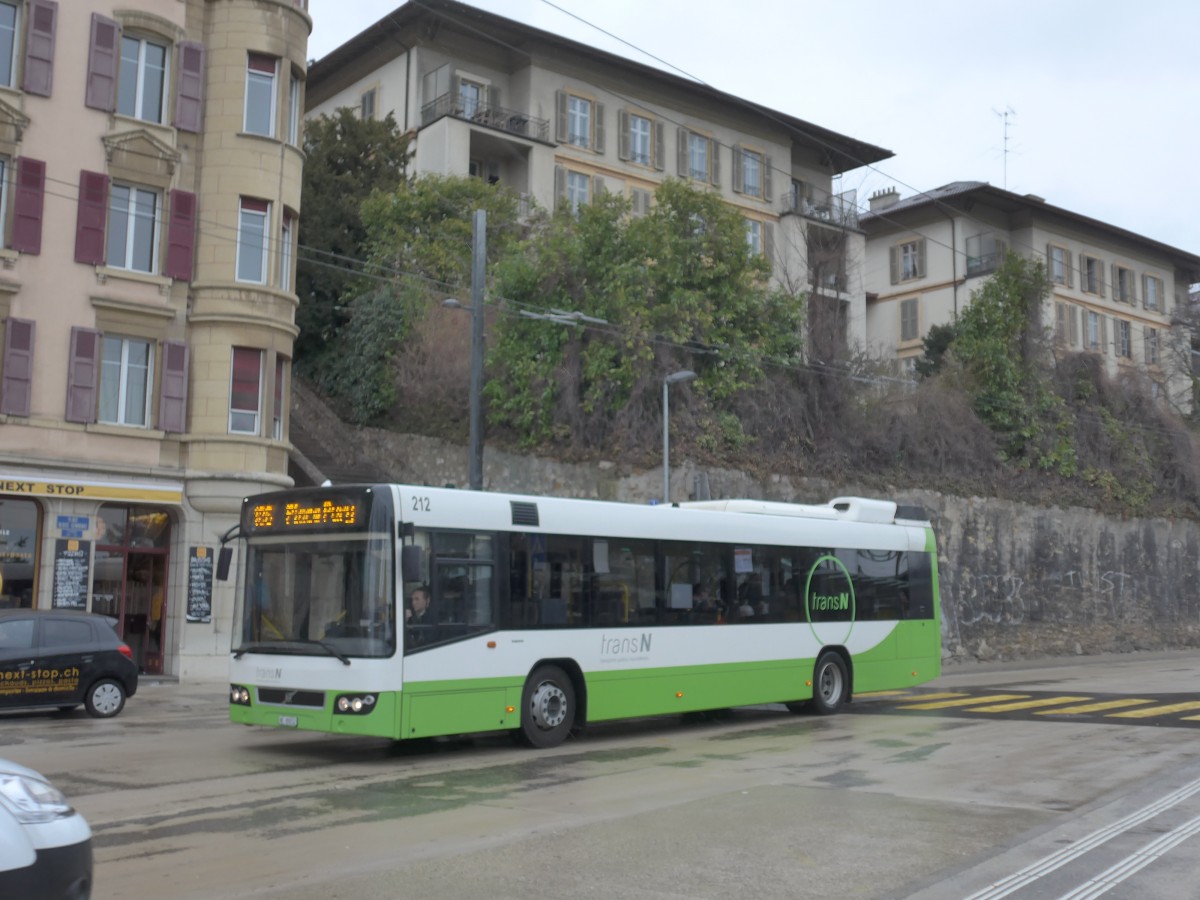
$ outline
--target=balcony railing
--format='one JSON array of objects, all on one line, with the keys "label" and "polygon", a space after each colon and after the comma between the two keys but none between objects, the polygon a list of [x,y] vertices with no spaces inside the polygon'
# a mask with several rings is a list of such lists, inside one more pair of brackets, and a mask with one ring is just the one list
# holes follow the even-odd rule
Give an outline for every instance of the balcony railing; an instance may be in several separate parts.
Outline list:
[{"label": "balcony railing", "polygon": [[967,276],[972,277],[991,273],[998,267],[1003,255],[1002,250],[978,256],[967,256]]},{"label": "balcony railing", "polygon": [[548,143],[549,135],[549,121],[526,113],[497,106],[480,101],[464,103],[462,98],[447,93],[424,105],[421,112],[423,127],[445,116],[449,116]]}]

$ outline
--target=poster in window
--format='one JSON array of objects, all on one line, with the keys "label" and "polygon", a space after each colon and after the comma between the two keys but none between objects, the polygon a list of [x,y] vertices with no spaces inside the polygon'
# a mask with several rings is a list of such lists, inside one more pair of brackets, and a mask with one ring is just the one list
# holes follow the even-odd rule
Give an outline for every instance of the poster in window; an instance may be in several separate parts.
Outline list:
[{"label": "poster in window", "polygon": [[52,606],[57,609],[86,609],[90,572],[91,542],[77,539],[57,539],[55,543]]},{"label": "poster in window", "polygon": [[208,546],[195,546],[190,549],[188,576],[187,622],[211,623],[213,570],[214,555]]}]

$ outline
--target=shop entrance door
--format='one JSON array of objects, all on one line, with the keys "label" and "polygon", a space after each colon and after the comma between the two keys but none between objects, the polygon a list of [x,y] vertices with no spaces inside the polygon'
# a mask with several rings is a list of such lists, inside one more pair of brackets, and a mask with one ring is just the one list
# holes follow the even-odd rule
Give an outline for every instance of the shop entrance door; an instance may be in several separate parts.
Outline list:
[{"label": "shop entrance door", "polygon": [[165,511],[142,507],[106,506],[101,509],[93,581],[92,612],[116,618],[118,632],[131,647],[135,661],[146,673],[162,673],[165,642],[167,565],[169,561],[170,527],[168,515]]}]

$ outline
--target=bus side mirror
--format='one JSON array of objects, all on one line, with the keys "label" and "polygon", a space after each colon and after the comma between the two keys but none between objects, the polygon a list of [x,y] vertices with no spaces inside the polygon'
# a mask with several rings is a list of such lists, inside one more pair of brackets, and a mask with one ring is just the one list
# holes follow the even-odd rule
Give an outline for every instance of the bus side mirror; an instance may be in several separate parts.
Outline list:
[{"label": "bus side mirror", "polygon": [[404,582],[418,581],[422,580],[423,549],[419,546],[414,544],[406,544],[401,547],[401,577]]},{"label": "bus side mirror", "polygon": [[232,559],[232,547],[227,545],[222,545],[219,551],[217,563],[216,577],[220,581],[224,581],[228,580],[231,561]]}]

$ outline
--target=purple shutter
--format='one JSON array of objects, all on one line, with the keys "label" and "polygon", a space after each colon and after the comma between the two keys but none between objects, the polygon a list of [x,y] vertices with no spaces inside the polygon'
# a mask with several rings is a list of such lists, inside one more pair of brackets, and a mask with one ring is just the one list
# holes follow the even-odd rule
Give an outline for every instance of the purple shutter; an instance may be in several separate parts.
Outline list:
[{"label": "purple shutter", "polygon": [[25,92],[47,97],[51,96],[56,25],[58,6],[57,0],[30,0],[28,7],[28,27],[26,37],[25,67],[22,87]]},{"label": "purple shutter", "polygon": [[112,112],[116,107],[116,92],[119,50],[120,26],[114,21],[93,12],[92,18],[85,101],[86,107]]},{"label": "purple shutter", "polygon": [[6,324],[2,382],[0,382],[0,414],[29,416],[31,409],[31,394],[35,322],[28,320],[9,318]]},{"label": "purple shutter", "polygon": [[69,422],[90,423],[96,420],[96,400],[101,336],[99,331],[78,327],[72,327],[65,418]]},{"label": "purple shutter", "polygon": [[181,42],[178,46],[179,70],[177,82],[176,105],[174,124],[178,129],[195,133],[200,131],[202,115],[204,76],[204,48],[202,44],[193,42]]},{"label": "purple shutter", "polygon": [[166,264],[164,272],[168,277],[182,281],[192,280],[193,260],[193,253],[196,219],[196,195],[182,190],[173,190],[170,194],[171,207],[168,234],[168,246]]},{"label": "purple shutter", "polygon": [[188,377],[189,348],[185,343],[169,341],[164,341],[163,346],[163,359],[159,411],[159,429],[165,432],[180,433],[185,432]]},{"label": "purple shutter", "polygon": [[26,254],[40,254],[46,165],[43,161],[20,156],[16,161],[16,189],[14,203],[14,216],[11,241],[12,249]]},{"label": "purple shutter", "polygon": [[103,264],[105,260],[105,226],[109,179],[106,174],[91,172],[85,170],[81,172],[77,217],[77,226],[75,260],[82,263]]}]

